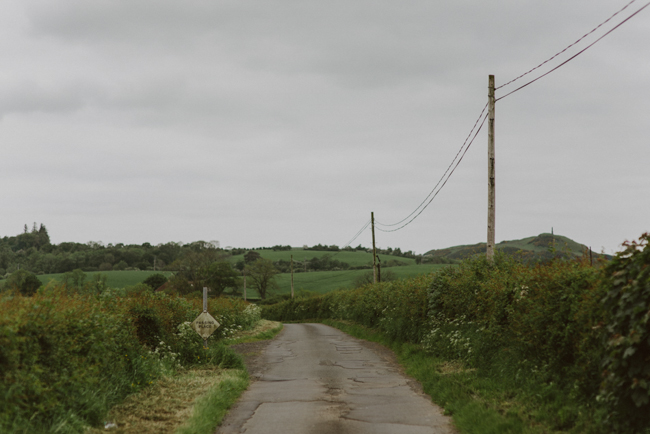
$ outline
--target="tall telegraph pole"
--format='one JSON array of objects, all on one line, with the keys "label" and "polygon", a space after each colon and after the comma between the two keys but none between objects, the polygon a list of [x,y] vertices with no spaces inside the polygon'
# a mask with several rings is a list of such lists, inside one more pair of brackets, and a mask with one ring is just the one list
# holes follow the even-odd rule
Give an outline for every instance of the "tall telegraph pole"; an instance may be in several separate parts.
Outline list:
[{"label": "tall telegraph pole", "polygon": [[489,109],[488,118],[488,224],[487,245],[486,256],[489,261],[493,261],[495,244],[495,82],[494,75],[489,75],[488,100]]}]

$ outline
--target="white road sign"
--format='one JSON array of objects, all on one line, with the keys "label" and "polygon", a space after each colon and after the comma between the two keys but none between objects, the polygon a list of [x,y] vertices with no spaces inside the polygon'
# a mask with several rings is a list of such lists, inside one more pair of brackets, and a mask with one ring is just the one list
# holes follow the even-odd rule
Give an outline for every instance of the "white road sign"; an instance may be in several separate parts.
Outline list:
[{"label": "white road sign", "polygon": [[192,323],[193,328],[204,340],[208,338],[220,325],[208,312],[202,312]]}]

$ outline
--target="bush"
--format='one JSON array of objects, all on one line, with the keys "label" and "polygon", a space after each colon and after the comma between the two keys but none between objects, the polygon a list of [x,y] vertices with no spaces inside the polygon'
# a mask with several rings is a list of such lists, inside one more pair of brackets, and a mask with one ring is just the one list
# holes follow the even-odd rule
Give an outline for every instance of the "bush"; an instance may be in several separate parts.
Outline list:
[{"label": "bush", "polygon": [[431,275],[370,285],[352,290],[342,290],[328,293],[321,296],[305,298],[296,298],[272,305],[262,306],[263,317],[279,321],[290,321],[310,319],[335,319],[352,320],[369,327],[377,327],[392,338],[415,342],[419,341],[424,331],[427,320],[426,293],[431,280]]},{"label": "bush", "polygon": [[33,296],[42,284],[36,275],[26,270],[22,269],[16,271],[10,275],[4,285],[6,290],[16,290],[26,296]]},{"label": "bush", "polygon": [[147,291],[132,292],[108,289],[99,294],[81,294],[68,291],[64,285],[46,287],[30,298],[13,293],[3,293],[0,299],[0,413],[0,432],[84,432],[86,425],[99,425],[109,408],[128,394],[148,385],[159,376],[170,374],[181,365],[212,364],[241,367],[241,360],[217,342],[220,338],[231,335],[233,331],[252,327],[259,317],[259,308],[238,300],[216,299],[209,300],[209,310],[222,325],[210,339],[209,349],[203,349],[203,341],[189,325],[202,310],[202,301],[185,299]]},{"label": "bush", "polygon": [[155,290],[164,284],[168,281],[167,277],[161,273],[156,273],[147,277],[142,283],[143,283],[147,285],[153,290]]},{"label": "bush", "polygon": [[608,290],[603,302],[608,315],[605,336],[604,380],[599,398],[606,406],[608,410],[607,422],[611,428],[617,431],[639,432],[650,427],[650,242],[650,234],[646,233],[640,237],[639,242],[624,243],[624,251],[617,254],[605,270],[605,280]]},{"label": "bush", "polygon": [[585,397],[593,397],[598,390],[601,349],[597,326],[604,316],[599,304],[602,294],[598,272],[585,262],[557,260],[530,267],[517,262],[512,258],[498,252],[492,264],[482,257],[466,260],[457,268],[448,268],[434,276],[429,295],[429,312],[432,329],[423,342],[430,351],[443,356],[462,359],[474,366],[489,369],[497,364],[503,372],[522,370],[541,371],[541,378],[579,389]]},{"label": "bush", "polygon": [[3,392],[0,396],[0,432],[14,432],[20,427],[52,426],[58,423],[73,427],[85,424],[98,424],[110,405],[134,389],[151,381],[155,376],[143,350],[135,338],[130,323],[118,312],[103,311],[101,303],[92,303],[85,297],[59,291],[36,295],[32,299],[4,296],[0,302],[3,313],[0,323],[0,376]]}]

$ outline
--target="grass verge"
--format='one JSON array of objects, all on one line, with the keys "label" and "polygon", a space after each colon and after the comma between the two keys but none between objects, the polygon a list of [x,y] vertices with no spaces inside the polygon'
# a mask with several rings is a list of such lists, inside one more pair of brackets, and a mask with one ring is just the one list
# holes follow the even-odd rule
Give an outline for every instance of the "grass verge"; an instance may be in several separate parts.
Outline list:
[{"label": "grass verge", "polygon": [[509,381],[479,370],[465,368],[462,362],[440,359],[426,352],[418,345],[391,340],[379,332],[353,323],[325,319],[320,322],[337,328],[355,337],[382,344],[394,351],[407,374],[422,383],[424,392],[431,396],[433,402],[441,406],[447,415],[451,415],[460,433],[485,434],[519,433],[526,434],[573,432],[593,432],[596,427],[590,426],[588,421],[565,430],[553,428],[546,421],[556,418],[565,410],[562,397],[544,394],[543,386],[535,383],[534,379],[514,381]]},{"label": "grass verge", "polygon": [[[248,384],[248,377],[246,371],[238,369],[221,369],[215,366],[198,367],[183,371],[174,376],[164,377],[149,387],[129,397],[122,403],[111,409],[106,427],[111,429],[94,428],[88,431],[89,434],[98,434],[102,432],[110,432],[116,434],[136,434],[173,433],[186,424],[196,419],[197,410],[207,398],[226,387],[228,391],[218,403],[221,407],[213,408],[208,422],[206,415],[201,417],[199,423],[193,422],[184,433],[209,433],[204,427],[210,422],[215,426],[220,422],[226,410]],[[229,398],[232,402],[223,402]],[[233,399],[233,393],[237,393]]]},{"label": "grass verge", "polygon": [[262,319],[253,330],[239,332],[233,337],[222,341],[226,345],[232,345],[273,339],[282,329],[283,327],[282,323]]},{"label": "grass verge", "polygon": [[122,403],[113,407],[106,422],[111,429],[94,428],[87,431],[88,434],[97,434],[105,432],[116,434],[208,434],[213,433],[222,420],[228,410],[248,386],[249,379],[241,357],[225,345],[272,339],[282,328],[282,324],[274,321],[261,320],[255,328],[249,331],[240,332],[232,338],[221,342],[214,350],[219,354],[220,365],[204,365],[178,371],[176,375],[164,377],[152,385],[129,397]]},{"label": "grass verge", "polygon": [[248,386],[249,382],[248,373],[244,370],[234,370],[224,373],[217,386],[212,388],[204,395],[195,402],[192,416],[187,420],[185,424],[175,431],[176,434],[209,434],[214,432],[216,428],[221,422],[227,411]]}]

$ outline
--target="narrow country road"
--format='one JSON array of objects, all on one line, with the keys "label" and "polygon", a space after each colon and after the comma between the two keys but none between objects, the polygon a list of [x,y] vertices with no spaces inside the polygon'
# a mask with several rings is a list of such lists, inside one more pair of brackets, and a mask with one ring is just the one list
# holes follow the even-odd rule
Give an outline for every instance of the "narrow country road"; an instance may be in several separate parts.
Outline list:
[{"label": "narrow country road", "polygon": [[440,408],[431,403],[430,398],[418,391],[412,379],[401,374],[396,363],[380,351],[372,350],[373,345],[354,338],[338,330],[322,324],[287,324],[282,332],[262,354],[263,371],[228,414],[217,432],[221,434],[245,433],[250,434],[422,434],[446,434],[454,432],[448,417],[443,416]]}]

